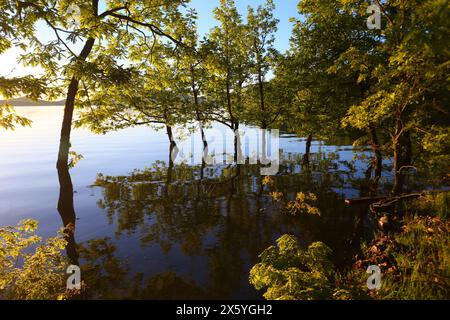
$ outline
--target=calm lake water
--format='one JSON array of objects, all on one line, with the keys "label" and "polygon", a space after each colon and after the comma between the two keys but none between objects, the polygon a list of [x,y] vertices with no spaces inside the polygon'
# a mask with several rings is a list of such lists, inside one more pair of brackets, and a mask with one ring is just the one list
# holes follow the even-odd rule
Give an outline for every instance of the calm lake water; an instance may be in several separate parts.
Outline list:
[{"label": "calm lake water", "polygon": [[[301,158],[305,148],[305,139],[294,135],[282,134],[280,142],[282,159],[279,174],[273,177],[273,186],[263,186],[258,165],[242,165],[238,167],[220,162],[233,156],[232,135],[226,141],[226,154],[216,156],[217,164],[201,168],[201,140],[192,147],[187,131],[177,132],[179,138],[185,138],[181,163],[169,164],[169,142],[164,130],[157,131],[145,126],[97,136],[84,129],[74,129],[72,136],[72,149],[84,157],[70,172],[74,187],[74,203],[77,217],[75,239],[80,246],[80,260],[91,272],[90,278],[84,280],[97,289],[99,298],[261,298],[261,294],[248,283],[249,270],[258,260],[258,255],[284,233],[296,234],[304,246],[314,241],[323,241],[334,250],[333,261],[344,268],[358,249],[360,240],[371,237],[373,224],[365,208],[344,206],[344,198],[364,196],[370,191],[365,174],[370,159],[370,152],[355,153],[350,145],[332,145],[317,141],[313,142],[310,168],[301,167]],[[56,161],[63,107],[18,107],[16,111],[34,121],[31,128],[18,128],[12,132],[0,131],[0,226],[14,225],[22,219],[31,218],[39,221],[39,234],[45,237],[54,236],[63,224],[57,208],[59,189]],[[280,191],[292,199],[298,191],[317,193],[321,217],[294,216],[281,212],[269,195],[269,191]],[[226,132],[224,127],[215,125],[205,131],[208,137],[213,131]],[[389,188],[389,175],[385,174],[381,188]],[[245,144],[241,147],[247,154],[251,154],[251,145]],[[209,148],[220,150],[221,143],[213,144]]]}]

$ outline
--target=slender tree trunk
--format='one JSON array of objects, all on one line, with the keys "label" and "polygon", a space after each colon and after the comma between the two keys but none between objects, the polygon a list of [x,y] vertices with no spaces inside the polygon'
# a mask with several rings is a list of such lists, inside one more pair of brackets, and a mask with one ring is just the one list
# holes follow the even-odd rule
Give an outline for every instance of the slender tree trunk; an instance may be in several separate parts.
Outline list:
[{"label": "slender tree trunk", "polygon": [[267,132],[266,128],[262,128],[261,139],[262,140],[261,143],[261,164],[265,165],[269,162],[267,158]]},{"label": "slender tree trunk", "polygon": [[169,155],[167,171],[167,176],[165,192],[165,196],[169,198],[169,194],[170,184],[171,184],[173,179],[173,175],[174,161],[178,152],[178,149],[175,141],[173,137],[172,129],[171,127],[166,125],[166,129],[168,137],[170,142],[169,147]]},{"label": "slender tree trunk", "polygon": [[172,181],[172,173],[174,165],[173,157],[174,149],[176,148],[176,144],[172,143],[170,143],[169,150],[169,161],[167,178],[167,182],[169,185]]},{"label": "slender tree trunk", "polygon": [[173,134],[172,127],[168,125],[166,125],[166,130],[170,143],[170,150],[169,165],[171,165],[173,166],[175,160],[178,154],[178,150],[179,151]]},{"label": "slender tree trunk", "polygon": [[375,179],[379,179],[381,177],[382,169],[382,155],[378,138],[376,128],[374,125],[370,125],[368,131],[369,138],[369,142],[371,146],[375,156],[374,160],[374,164],[372,168],[374,167],[375,171]]},{"label": "slender tree trunk", "polygon": [[264,84],[263,80],[261,67],[259,67],[258,70],[258,77],[259,93],[260,101],[261,119],[261,123],[262,129],[267,129],[266,111],[265,104],[264,88]]},{"label": "slender tree trunk", "polygon": [[202,163],[203,163],[208,155],[208,145],[205,133],[203,127],[203,121],[200,114],[200,104],[198,98],[198,94],[194,81],[194,73],[191,67],[192,79],[193,79],[192,84],[192,88],[194,97],[194,101],[196,110],[195,109],[196,115],[196,119],[199,124],[200,130],[203,146]]},{"label": "slender tree trunk", "polygon": [[235,121],[232,109],[231,94],[231,88],[229,80],[227,75],[226,86],[226,90],[227,104],[228,112],[230,116],[231,127],[233,131],[234,129],[235,131]]},{"label": "slender tree trunk", "polygon": [[312,141],[312,136],[313,135],[309,134],[306,141],[305,152],[304,156],[303,157],[303,163],[304,165],[308,165],[310,162],[310,153]]},{"label": "slender tree trunk", "polygon": [[203,123],[198,110],[197,109],[196,114],[197,122],[199,123],[200,131],[203,145],[203,149],[204,151],[207,150],[208,146],[207,139],[206,140],[206,135],[203,128]]},{"label": "slender tree trunk", "polygon": [[74,108],[75,98],[78,91],[79,79],[78,81],[74,76],[71,81],[69,86],[65,104],[62,126],[61,130],[60,139],[59,149],[57,163],[57,168],[63,170],[68,168],[68,161],[70,146],[70,139]]},{"label": "slender tree trunk", "polygon": [[405,167],[411,165],[412,153],[411,137],[409,132],[403,132],[403,121],[399,119],[396,124],[396,134],[395,138],[393,142],[394,154],[394,184],[392,190],[392,195],[397,195],[402,194],[405,180]]},{"label": "slender tree trunk", "polygon": [[260,64],[262,62],[258,62],[259,66],[258,67],[258,84],[259,92],[260,104],[261,118],[262,140],[262,151],[261,162],[262,164],[266,164],[268,163],[267,154],[267,141],[266,137],[267,131],[266,131],[268,126],[266,118],[265,102],[264,91],[264,84],[263,80],[261,67]]},{"label": "slender tree trunk", "polygon": [[166,126],[166,130],[169,140],[171,146],[176,146],[176,143],[174,139],[173,131],[171,126],[167,125]]},{"label": "slender tree trunk", "polygon": [[201,120],[198,120],[198,121],[200,128],[201,136],[203,145],[202,156],[202,165],[204,165],[208,156],[208,145],[206,137]]},{"label": "slender tree trunk", "polygon": [[239,165],[242,159],[242,153],[240,136],[239,131],[239,122],[235,122],[234,137],[234,162]]},{"label": "slender tree trunk", "polygon": [[208,145],[207,143],[206,136],[203,129],[203,122],[200,111],[201,110],[200,106],[199,97],[199,88],[197,88],[196,84],[196,80],[195,71],[193,66],[192,65],[190,69],[191,73],[191,88],[193,93],[195,106],[196,118],[197,122],[199,122],[204,151],[207,150]]}]

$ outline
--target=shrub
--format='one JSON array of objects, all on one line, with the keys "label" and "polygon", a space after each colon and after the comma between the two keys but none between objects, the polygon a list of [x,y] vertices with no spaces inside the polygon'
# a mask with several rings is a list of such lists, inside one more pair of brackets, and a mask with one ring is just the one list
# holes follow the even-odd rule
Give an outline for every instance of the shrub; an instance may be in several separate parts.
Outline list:
[{"label": "shrub", "polygon": [[62,298],[61,294],[65,293],[66,277],[65,273],[68,262],[62,251],[66,246],[66,242],[61,232],[55,237],[47,239],[44,243],[41,238],[34,233],[38,227],[37,221],[31,220],[23,220],[16,227],[8,226],[0,229],[0,298],[5,299],[53,299]]},{"label": "shrub", "polygon": [[265,250],[260,256],[261,262],[255,265],[250,272],[250,282],[257,290],[268,288],[263,297],[271,300],[280,299],[285,300],[308,299],[327,299],[332,297],[333,292],[332,279],[333,267],[327,256],[331,253],[331,249],[321,242],[316,242],[312,244],[305,250],[299,248],[296,238],[290,235],[284,235],[277,240],[277,247],[271,246]]}]

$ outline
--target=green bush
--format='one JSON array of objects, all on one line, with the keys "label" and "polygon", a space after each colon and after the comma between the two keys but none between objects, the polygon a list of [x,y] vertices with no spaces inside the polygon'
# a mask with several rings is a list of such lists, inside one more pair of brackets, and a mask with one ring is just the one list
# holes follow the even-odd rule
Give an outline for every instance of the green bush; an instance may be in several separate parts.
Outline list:
[{"label": "green bush", "polygon": [[66,283],[66,277],[65,273],[68,263],[62,251],[67,244],[61,232],[56,237],[50,238],[43,242],[41,237],[34,234],[38,227],[37,221],[31,220],[23,220],[16,227],[8,226],[0,229],[0,299],[12,299],[29,300],[56,299],[64,297]]},{"label": "green bush", "polygon": [[[266,288],[264,295],[266,299],[298,300],[313,299],[378,299],[413,300],[450,299],[450,246],[449,237],[450,227],[448,222],[438,217],[405,217],[402,231],[391,235],[378,235],[371,244],[362,246],[362,253],[350,271],[340,274],[336,270],[328,258],[331,251],[326,245],[320,242],[314,242],[306,251],[299,248],[295,237],[290,235],[284,235],[277,240],[277,247],[271,246],[260,255],[261,261],[250,270],[250,282],[258,290]],[[368,290],[366,283],[368,276],[366,270],[369,265],[378,265],[382,270],[381,286],[380,290]]]},{"label": "green bush", "polygon": [[332,279],[333,267],[327,256],[331,253],[331,249],[321,242],[316,242],[310,245],[306,251],[299,248],[296,238],[290,235],[284,235],[277,240],[277,247],[271,246],[260,255],[261,261],[250,270],[250,283],[254,285],[257,290],[268,288],[263,297],[270,300],[281,299],[285,300],[306,299],[327,299],[332,297],[333,292]]}]

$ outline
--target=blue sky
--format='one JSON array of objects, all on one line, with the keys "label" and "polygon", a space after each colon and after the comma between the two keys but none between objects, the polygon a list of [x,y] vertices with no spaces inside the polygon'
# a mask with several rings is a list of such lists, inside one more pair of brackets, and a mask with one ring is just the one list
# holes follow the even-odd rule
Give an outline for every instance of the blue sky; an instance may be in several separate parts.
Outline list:
[{"label": "blue sky", "polygon": [[[297,4],[300,0],[273,0],[276,6],[275,17],[280,20],[278,26],[278,30],[276,37],[275,45],[278,50],[282,52],[286,51],[289,47],[289,39],[291,35],[292,25],[288,20],[292,17],[298,17]],[[213,9],[219,5],[220,0],[191,0],[190,7],[195,8],[198,14],[198,24],[200,37],[203,37],[216,23],[213,14]],[[21,52],[18,48],[13,48],[0,56],[0,76],[21,76],[38,72],[39,71],[30,67],[23,67],[17,63],[17,59]],[[247,7],[250,6],[256,7],[265,3],[266,0],[235,0],[238,9],[244,20],[247,13]],[[53,33],[49,29],[45,27],[45,23],[42,22],[37,25],[38,36],[42,39],[52,39]]]},{"label": "blue sky", "polygon": [[[276,6],[275,17],[280,20],[276,37],[276,48],[280,51],[285,52],[289,47],[289,40],[292,28],[292,24],[288,20],[293,17],[298,17],[297,6],[299,0],[273,0]],[[212,12],[214,8],[218,6],[221,0],[191,0],[190,6],[196,9],[198,13],[199,19],[198,23],[200,36],[208,32],[211,27],[215,25],[214,17]],[[247,8],[250,4],[250,6],[256,7],[265,3],[265,0],[235,0],[238,10],[245,20]]]}]

